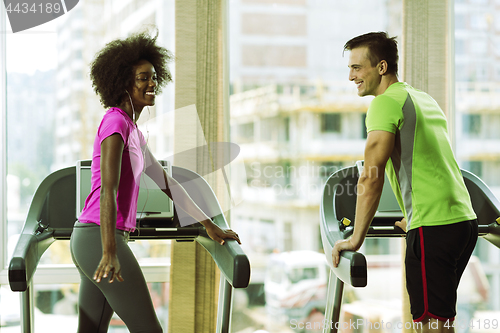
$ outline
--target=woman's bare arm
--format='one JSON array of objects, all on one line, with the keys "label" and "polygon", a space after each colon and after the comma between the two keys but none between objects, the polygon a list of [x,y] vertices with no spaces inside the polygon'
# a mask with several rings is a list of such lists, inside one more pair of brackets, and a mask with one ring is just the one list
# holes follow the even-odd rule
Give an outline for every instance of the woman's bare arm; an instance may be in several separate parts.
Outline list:
[{"label": "woman's bare arm", "polygon": [[234,239],[241,244],[241,243],[237,234],[230,229],[224,230],[219,227],[200,209],[181,185],[166,172],[160,164],[154,157],[146,146],[146,155],[147,167],[145,171],[148,176],[159,186],[162,191],[174,201],[176,205],[202,224],[206,229],[209,236],[214,240],[224,245],[224,238],[230,238]]},{"label": "woman's bare arm", "polygon": [[94,280],[99,283],[102,278],[110,277],[109,282],[112,283],[116,279],[123,282],[121,275],[121,268],[116,253],[116,245],[115,234],[117,214],[117,209],[116,198],[120,179],[121,161],[124,145],[122,138],[119,134],[113,134],[102,141],[101,146],[101,161],[100,165],[101,175],[100,206],[100,214],[101,236],[103,251],[102,258],[94,274]]}]

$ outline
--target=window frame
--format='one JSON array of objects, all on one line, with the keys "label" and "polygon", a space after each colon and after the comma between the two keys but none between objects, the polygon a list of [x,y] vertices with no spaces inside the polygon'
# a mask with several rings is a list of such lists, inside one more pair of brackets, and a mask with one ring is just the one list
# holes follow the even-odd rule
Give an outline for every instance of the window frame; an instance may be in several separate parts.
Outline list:
[{"label": "window frame", "polygon": [[321,134],[341,134],[342,132],[342,114],[337,112],[329,112],[325,113],[321,113],[320,128]]},{"label": "window frame", "polygon": [[6,158],[7,154],[6,149],[7,144],[6,135],[6,32],[6,23],[7,17],[4,5],[0,5],[0,148],[0,229],[0,285],[7,284],[8,282],[7,265],[7,243],[6,194],[6,183],[7,163]]},{"label": "window frame", "polygon": [[455,32],[456,18],[455,1],[449,1],[447,10],[448,12],[448,49],[449,51],[447,57],[447,85],[446,89],[448,93],[447,101],[448,103],[448,113],[447,118],[449,137],[452,149],[452,150],[456,156],[457,151],[457,135],[456,112],[456,103],[455,101],[456,97],[455,72],[456,68],[455,61],[456,56],[455,49],[455,45],[456,37]]}]

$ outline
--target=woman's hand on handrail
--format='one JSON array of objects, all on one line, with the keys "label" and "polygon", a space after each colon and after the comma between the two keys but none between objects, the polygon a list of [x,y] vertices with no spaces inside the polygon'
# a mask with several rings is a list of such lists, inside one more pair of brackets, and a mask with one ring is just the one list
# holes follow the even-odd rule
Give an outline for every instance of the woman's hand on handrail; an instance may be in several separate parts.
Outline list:
[{"label": "woman's hand on handrail", "polygon": [[232,239],[236,240],[240,245],[241,243],[238,234],[230,229],[222,229],[217,225],[213,223],[210,219],[200,222],[205,226],[208,236],[215,241],[222,245],[225,243],[224,239]]}]

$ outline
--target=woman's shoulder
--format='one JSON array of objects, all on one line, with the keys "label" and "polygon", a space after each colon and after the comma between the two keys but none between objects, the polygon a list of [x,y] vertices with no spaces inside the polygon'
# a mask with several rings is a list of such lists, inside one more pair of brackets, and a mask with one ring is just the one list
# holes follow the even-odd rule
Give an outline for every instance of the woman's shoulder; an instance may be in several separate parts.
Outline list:
[{"label": "woman's shoulder", "polygon": [[111,108],[104,114],[103,118],[99,127],[99,131],[100,135],[107,134],[102,132],[115,131],[125,134],[131,131],[130,124],[131,123],[127,118],[128,116],[121,110],[117,108]]},{"label": "woman's shoulder", "polygon": [[101,124],[102,123],[114,123],[121,126],[125,127],[129,127],[132,123],[127,114],[123,111],[118,108],[114,107],[108,109],[103,117]]},{"label": "woman's shoulder", "polygon": [[113,119],[117,119],[125,121],[127,120],[126,117],[128,117],[125,112],[120,109],[116,107],[110,107],[105,113],[103,119],[109,119],[109,118]]}]

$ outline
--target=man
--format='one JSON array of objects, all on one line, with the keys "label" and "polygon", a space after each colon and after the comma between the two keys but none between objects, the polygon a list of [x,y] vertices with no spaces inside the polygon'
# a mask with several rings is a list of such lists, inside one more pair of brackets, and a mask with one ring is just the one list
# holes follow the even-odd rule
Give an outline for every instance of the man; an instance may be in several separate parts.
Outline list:
[{"label": "man", "polygon": [[375,95],[367,112],[366,123],[368,133],[364,156],[364,170],[358,179],[358,191],[354,231],[351,238],[337,242],[331,252],[334,265],[338,265],[341,250],[355,251],[360,248],[377,209],[383,186],[385,170],[405,218],[395,224],[407,232],[407,248],[405,264],[407,274],[406,278],[413,320],[422,323],[422,332],[453,332],[453,321],[456,314],[456,292],[459,281],[477,241],[477,223],[468,192],[453,154],[447,132],[447,124],[445,116],[437,103],[427,94],[399,81],[397,77],[397,67],[398,53],[395,38],[389,38],[385,32],[376,32],[355,37],[345,44],[344,49],[350,51],[349,64],[349,80],[357,84],[358,96]]}]

